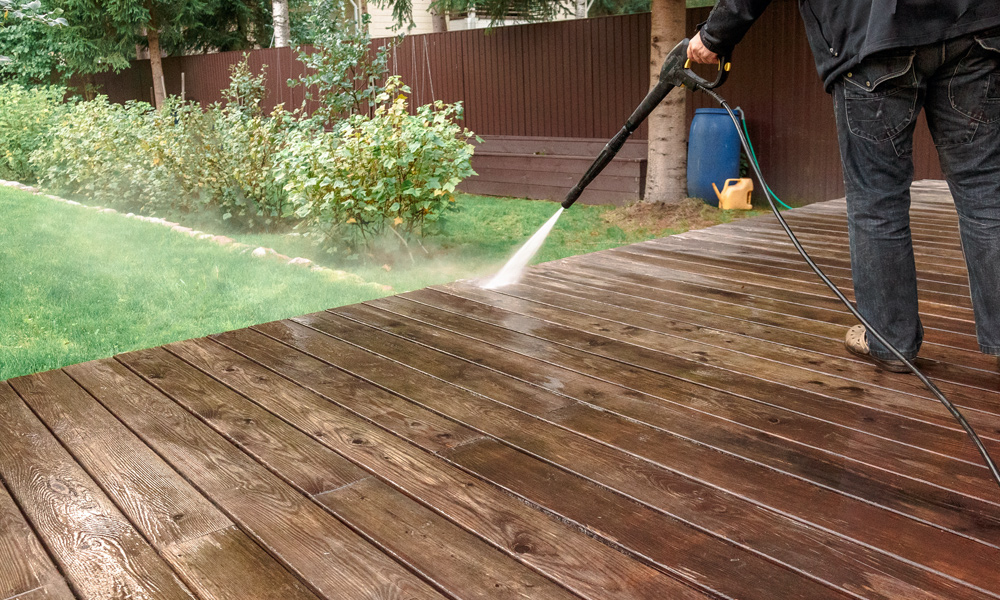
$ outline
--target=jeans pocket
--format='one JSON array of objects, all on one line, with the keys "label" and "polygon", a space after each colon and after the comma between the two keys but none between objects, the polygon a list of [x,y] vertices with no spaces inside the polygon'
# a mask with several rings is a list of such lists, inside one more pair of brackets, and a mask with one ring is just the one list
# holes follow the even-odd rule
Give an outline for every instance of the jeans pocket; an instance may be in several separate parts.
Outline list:
[{"label": "jeans pocket", "polygon": [[968,52],[959,63],[949,83],[948,93],[952,107],[961,114],[980,123],[992,123],[1000,121],[1000,37],[993,32],[989,37],[978,36]]},{"label": "jeans pocket", "polygon": [[876,55],[866,59],[844,76],[844,91],[845,113],[849,131],[856,136],[875,142],[884,142],[893,138],[905,129],[914,119],[918,93],[913,65],[914,52],[901,55]]}]

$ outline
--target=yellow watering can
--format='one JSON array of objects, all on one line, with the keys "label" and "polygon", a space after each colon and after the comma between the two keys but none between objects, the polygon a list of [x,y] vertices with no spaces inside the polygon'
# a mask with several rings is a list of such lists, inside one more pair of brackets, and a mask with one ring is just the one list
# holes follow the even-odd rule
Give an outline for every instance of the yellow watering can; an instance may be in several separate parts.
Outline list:
[{"label": "yellow watering can", "polygon": [[725,210],[739,209],[744,210],[748,210],[752,208],[751,201],[751,194],[753,190],[753,181],[749,178],[741,178],[739,179],[727,179],[721,192],[713,181],[712,186],[719,200],[719,208]]}]

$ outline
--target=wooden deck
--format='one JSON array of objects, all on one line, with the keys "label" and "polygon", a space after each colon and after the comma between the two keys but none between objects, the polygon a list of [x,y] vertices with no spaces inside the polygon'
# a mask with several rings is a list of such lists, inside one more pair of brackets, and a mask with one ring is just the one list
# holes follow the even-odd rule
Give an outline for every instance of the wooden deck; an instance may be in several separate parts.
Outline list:
[{"label": "wooden deck", "polygon": [[[882,372],[845,354],[840,342],[851,319],[795,255],[771,218],[761,218],[539,266],[520,284],[498,293],[462,282],[10,380],[0,385],[0,599],[83,598],[457,599],[924,598],[1000,598],[1000,495],[965,435],[913,376]],[[991,358],[978,355],[953,207],[943,186],[925,182],[914,186],[914,226],[926,335],[922,363],[1000,458],[1000,377]],[[833,280],[850,287],[843,200],[791,211],[787,218]]]}]

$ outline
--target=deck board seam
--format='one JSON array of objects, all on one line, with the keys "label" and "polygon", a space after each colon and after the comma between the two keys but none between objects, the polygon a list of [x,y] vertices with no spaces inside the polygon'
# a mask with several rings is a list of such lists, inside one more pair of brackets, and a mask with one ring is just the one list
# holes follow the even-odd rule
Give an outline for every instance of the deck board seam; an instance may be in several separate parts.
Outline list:
[{"label": "deck board seam", "polygon": [[[829,342],[829,347],[838,348],[842,345],[842,336],[832,337],[828,335],[761,321],[734,315],[724,315],[726,319],[751,325],[790,332],[794,334],[806,336]],[[800,348],[792,344],[769,340],[743,332],[730,330],[697,323],[692,320],[678,319],[678,321],[704,329],[710,329],[752,340],[760,340],[772,344],[794,349]],[[530,277],[522,280],[519,285],[555,294],[570,295],[566,292],[546,289],[534,282],[535,277],[549,281],[567,283],[560,280],[533,273]],[[660,315],[636,308],[630,308],[610,303],[602,303],[598,300],[586,299],[590,302],[600,303],[613,308],[636,313],[648,318],[664,318]],[[695,312],[703,315],[720,316],[716,313],[694,307],[677,304],[664,299],[658,304],[675,307],[686,312]],[[814,350],[808,351],[838,359],[851,361],[859,365],[868,365],[866,361],[848,354],[835,354]],[[939,359],[935,359],[943,364],[947,364],[991,374],[996,372],[953,363],[946,363]],[[990,392],[995,390],[976,385],[953,381],[951,383]],[[653,301],[646,298],[621,294],[626,297],[644,301]],[[925,341],[925,345],[934,346],[941,346],[941,344]],[[589,315],[601,319],[612,320],[598,315]],[[573,311],[585,316],[590,314],[580,311]],[[585,283],[574,283],[578,287],[584,287]],[[601,288],[589,287],[593,291]],[[650,332],[655,330],[644,328]],[[549,306],[554,306],[545,302]],[[631,324],[620,322],[627,325]]]},{"label": "deck board seam", "polygon": [[[174,466],[172,462],[156,448],[148,443],[145,438],[86,387],[68,372],[64,370],[65,374],[81,389],[97,402],[134,436],[148,447],[150,451],[177,473],[177,475],[189,485],[227,519],[253,543],[269,556],[292,577],[299,581],[311,592],[319,598],[324,598],[323,594],[304,578],[283,559],[273,554],[265,545],[260,543],[258,536],[250,534],[234,519],[232,515],[194,481]],[[182,575],[182,580],[187,580]]]},{"label": "deck board seam", "polygon": [[[335,518],[376,549],[426,583],[444,595],[455,600],[461,600],[437,582],[430,576],[389,550],[387,546],[366,533],[358,526],[318,500],[319,496],[352,486],[363,480],[354,481],[340,487],[311,495],[285,476],[260,460],[252,454],[246,452],[237,445],[238,449],[260,465],[274,474],[324,511]],[[411,497],[394,486],[391,481],[382,478],[379,474],[347,456],[316,438],[313,434],[269,410],[250,397],[173,352],[169,348],[165,348],[172,355],[237,394],[282,422],[307,436],[314,442],[333,451],[343,458],[369,474],[366,478],[373,478],[389,485],[399,493],[428,508],[463,530],[490,546],[502,550],[498,546],[474,532],[451,520],[448,515],[440,513],[437,509]],[[212,341],[288,381],[330,401],[327,397],[264,365],[228,346],[213,340]],[[439,455],[421,448],[409,440],[387,429],[354,411],[349,411],[357,417],[365,421],[370,425],[396,437],[422,452],[427,452],[432,455]],[[560,587],[571,593],[575,593],[561,582],[525,563],[521,563]],[[229,437],[218,431],[198,415],[187,411],[232,444]],[[144,381],[178,404],[169,393],[160,389],[140,374],[136,373]]]},{"label": "deck board seam", "polygon": [[[0,472],[0,483],[14,503],[24,520],[28,525],[39,544],[44,550],[53,567],[62,578],[70,592],[77,599],[82,598],[82,593],[77,588],[71,578],[68,577],[62,565],[46,540],[24,509],[20,500],[13,492],[10,485],[6,480],[1,470]],[[0,385],[6,385],[22,404],[33,414],[31,407],[16,389],[5,382],[0,382]],[[17,594],[22,596],[28,592]],[[42,585],[35,589],[46,587]],[[48,429],[47,425],[42,422],[44,426]]]},{"label": "deck board seam", "polygon": [[[308,436],[319,444],[332,450],[356,466],[368,472],[375,478],[390,486],[399,493],[418,503],[485,544],[510,556],[506,549],[476,532],[453,520],[451,516],[431,504],[426,503],[410,496],[400,489],[391,481],[382,477],[377,473],[343,454],[322,440],[315,438],[312,433],[265,408],[261,408],[288,425]],[[385,428],[359,413],[345,406],[339,404],[321,392],[299,382],[271,368],[240,352],[237,348],[212,340],[212,341],[250,361],[262,368],[275,374],[292,384],[319,396],[326,400],[344,408],[356,417],[365,421],[370,425],[412,446],[419,451],[424,452],[443,460],[443,456],[438,452],[433,452],[424,449],[405,437]],[[574,595],[580,595],[563,582],[531,564],[513,557],[518,562],[555,585]],[[192,366],[248,400],[258,406],[257,402],[231,386],[196,366]],[[307,353],[292,347],[277,339],[261,331],[257,332],[296,352],[300,352],[322,361],[322,358]],[[351,373],[346,373],[351,376],[374,386],[395,396],[400,396],[376,383]],[[500,488],[493,483],[476,476],[480,480],[491,486]],[[396,560],[392,554],[387,554],[391,559]],[[470,441],[482,441],[481,437]],[[405,568],[410,568],[404,563],[400,563]],[[344,523],[353,530],[354,526]],[[415,573],[419,578],[424,579],[420,574]],[[408,398],[403,397],[404,400],[411,402]],[[465,472],[464,468],[458,467],[461,471]],[[321,504],[325,511],[329,509]],[[684,583],[691,585],[688,581],[684,580]],[[488,439],[496,439],[487,435]],[[451,460],[446,463],[452,464]],[[469,428],[477,431],[479,429]],[[331,364],[335,368],[340,368]]]},{"label": "deck board seam", "polygon": [[[851,317],[849,312],[815,304],[804,304],[793,300],[770,297],[744,290],[741,294],[754,299],[784,304],[796,307],[825,312],[842,317]],[[592,265],[587,272],[589,279],[609,282],[605,285],[612,286],[615,282],[624,283],[639,288],[649,289],[651,293],[658,292],[662,294],[662,290],[657,287],[615,276],[607,267],[594,268]],[[540,276],[557,281],[566,281],[576,284],[580,283],[568,277],[563,266],[549,266],[543,271],[536,273]],[[678,279],[664,279],[668,282],[679,281],[696,288],[711,289],[710,282],[703,282],[699,283],[688,281],[683,275],[689,275],[685,273]],[[925,324],[925,329],[941,331],[975,340],[975,334],[953,330],[936,328]],[[786,317],[790,314],[764,308],[755,309],[779,317]],[[694,299],[699,299],[695,294],[671,290],[670,294],[678,294]],[[797,318],[822,324],[828,324],[831,322],[809,317],[797,317]],[[739,303],[720,299],[714,301],[741,307]],[[632,297],[649,300],[647,297],[621,292]],[[939,317],[946,320],[957,320],[951,317]],[[971,324],[971,321],[960,320],[961,322]],[[553,272],[563,278],[553,277]],[[601,287],[591,286],[595,289],[602,289]],[[832,300],[826,296],[825,300]],[[665,303],[658,300],[651,301]]]},{"label": "deck board seam", "polygon": [[[346,522],[319,502],[308,492],[285,475],[246,450],[228,435],[220,431],[199,414],[192,411],[182,403],[177,401],[172,394],[161,388],[131,366],[115,357],[116,362],[131,372],[145,384],[158,392],[208,428],[238,451],[272,474],[299,494],[346,526],[351,531],[361,539],[415,576],[446,596],[453,598],[449,593],[438,588],[436,582],[411,569],[409,565],[400,561],[390,553],[385,552],[381,546],[373,543],[367,537],[358,532],[354,526]],[[185,477],[188,482],[205,497],[224,515],[259,547],[289,573],[304,585],[319,598],[326,598],[325,594],[288,562],[275,554],[263,543],[259,536],[246,530],[230,511],[214,500],[192,481]],[[166,461],[166,457],[160,457]]]},{"label": "deck board seam", "polygon": [[[764,404],[782,410],[786,410],[802,417],[820,421],[826,423],[839,427],[846,428],[866,435],[870,435],[877,438],[892,442],[900,443],[907,446],[922,450],[926,450],[923,447],[910,445],[888,437],[869,433],[862,430],[855,429],[833,422],[821,419],[812,415],[789,409],[765,402],[758,398],[728,390],[711,386],[710,385],[684,379],[674,375],[657,371],[647,367],[633,363],[618,359],[611,358],[572,346],[563,344],[559,342],[553,341],[546,338],[542,338],[538,337],[538,339],[547,343],[564,346],[571,349],[593,355],[593,356],[630,366],[631,367],[643,370],[657,375],[680,380],[693,385],[731,396],[744,399],[751,402]],[[646,393],[636,389],[624,385],[616,382],[603,379],[595,375],[578,371],[572,368],[572,366],[560,364],[542,360],[542,362],[558,368],[563,368],[578,374],[584,377],[592,378],[607,384],[625,389]],[[879,409],[880,408],[864,405],[868,408],[893,415],[901,419],[910,420],[924,423],[930,426],[941,427],[954,431],[960,431],[956,428],[948,428],[938,424],[917,419],[906,415],[902,415]],[[524,356],[527,356],[516,351],[512,351],[485,341],[482,342],[501,350]],[[492,368],[487,365],[478,365],[478,363],[472,363],[502,374],[509,377],[523,381],[517,378]],[[450,356],[454,356],[442,350],[424,344],[420,344],[430,349],[447,354]],[[834,398],[827,396],[822,396],[834,400],[854,404],[858,404],[845,399]],[[444,329],[447,331],[466,337],[470,337],[470,339],[476,339],[457,331]],[[539,388],[549,393],[554,393],[559,395],[563,395],[556,392],[542,388]],[[422,304],[424,304],[406,297],[405,300]],[[454,358],[468,362],[473,362],[456,356]],[[978,464],[971,461],[967,461],[959,459],[955,459],[972,464]],[[806,391],[812,394],[819,394],[810,390],[800,390],[802,391]],[[590,404],[583,401],[577,400],[575,397],[573,399],[585,404]],[[683,357],[676,357],[681,360],[690,360]],[[538,386],[529,382],[524,382],[536,387]],[[529,356],[528,358],[535,360],[541,360]],[[521,334],[530,337],[537,337],[527,334]],[[943,457],[954,458],[947,455],[942,455]],[[521,333],[511,330],[509,330],[515,333]],[[449,293],[447,291],[441,290],[445,293]],[[798,388],[789,388],[793,390]]]},{"label": "deck board seam", "polygon": [[[787,565],[753,548],[719,536],[706,529],[669,514],[659,508],[644,502],[622,491],[612,488],[552,462],[532,452],[522,449],[475,426],[458,420],[450,416],[390,390],[373,381],[353,373],[347,373],[352,376],[432,412],[450,420],[461,424],[481,434],[485,437],[471,440],[465,444],[457,446],[446,451],[430,453],[452,466],[515,499],[523,504],[571,526],[574,530],[578,529],[587,536],[622,554],[658,570],[668,575],[715,597],[724,598],[717,591],[701,586],[686,577],[681,573],[672,571],[667,567],[644,557],[640,560],[640,555],[632,551],[626,552],[627,548],[584,526],[547,508],[543,510],[540,505],[512,491],[449,459],[446,455],[455,449],[482,442],[488,439],[502,444],[526,455],[546,463],[575,477],[579,477],[613,493],[631,502],[672,519],[676,520],[686,526],[708,535],[722,543],[747,551],[775,565],[792,571],[837,591],[843,593],[848,593],[833,584],[805,571]],[[492,542],[456,523],[449,516],[432,505],[424,505],[457,526],[467,531],[492,547],[499,547]],[[336,368],[341,368],[328,362],[321,357],[307,353],[302,350],[289,346],[293,351],[302,352]],[[558,585],[563,586],[562,582],[551,578],[548,574],[541,571],[535,571]],[[324,394],[307,386],[302,387],[325,398]],[[301,384],[278,372],[277,374],[300,386]],[[343,341],[367,352],[371,351],[352,343]],[[488,400],[493,400],[474,392],[469,392]],[[238,352],[236,348],[226,345],[225,347]],[[297,429],[311,436],[311,434],[298,427]],[[401,438],[408,443],[413,444],[409,439]],[[265,365],[259,365],[266,369],[273,370]],[[315,330],[322,335],[330,335]],[[392,481],[384,481],[392,486]],[[283,343],[275,338],[268,336],[278,342]],[[382,357],[389,361],[393,359]],[[522,563],[531,568],[533,566]]]},{"label": "deck board seam", "polygon": [[[773,513],[807,528],[812,528],[852,544],[856,544],[866,549],[921,570],[942,577],[959,585],[967,587],[996,598],[1000,598],[1000,593],[991,592],[973,584],[934,568],[900,556],[888,550],[858,540],[852,537],[829,529],[785,512],[763,504],[745,496],[731,491],[712,483],[703,481],[672,469],[668,466],[658,464],[654,461],[625,450],[611,446],[601,440],[570,430],[559,424],[546,422],[546,423],[607,447],[613,448],[638,460],[649,463],[655,467],[664,469],[684,479],[710,488]],[[670,518],[679,520],[686,526],[702,532],[724,543],[749,551],[782,568],[789,568],[785,563],[749,547],[742,547],[737,543],[688,521],[666,512],[662,509],[606,484],[552,461],[529,450],[521,448],[506,440],[488,433],[478,427],[458,420],[414,400],[408,399],[432,411],[483,433],[498,442],[516,451],[541,461],[557,469],[590,482],[613,493]],[[345,340],[340,340],[365,351],[381,356],[386,360],[399,363],[394,359],[380,355],[376,352],[367,349]],[[431,374],[423,373],[427,376],[442,381],[447,384],[456,385]],[[538,417],[511,407],[515,411],[521,412],[528,417],[544,421]],[[484,396],[474,391],[470,392],[491,402],[500,402]],[[339,339],[332,335],[311,327],[308,327],[318,333]],[[816,580],[827,586],[832,586],[832,582],[826,582],[816,577]],[[954,533],[931,524],[934,529],[950,533]],[[324,362],[329,363],[319,356],[311,355]],[[485,479],[491,486],[498,486],[493,482]],[[482,479],[480,475],[473,473],[477,478]],[[866,500],[861,500],[867,504],[873,504]],[[979,540],[969,540],[980,543],[984,543]],[[298,323],[307,328],[306,324]],[[792,568],[796,573],[799,569]],[[874,505],[879,509],[885,508]],[[915,522],[922,522],[913,518]],[[815,577],[809,574],[810,579]],[[418,368],[413,370],[420,372]],[[371,382],[380,386],[377,382]],[[990,544],[982,544],[988,547]],[[293,347],[300,352],[303,351]],[[402,366],[412,368],[406,365]],[[466,470],[459,465],[461,469]]]},{"label": "deck board seam", "polygon": [[[887,511],[950,534],[954,534],[985,546],[992,547],[1000,549],[1000,545],[992,544],[983,540],[972,537],[962,532],[953,530],[900,511],[890,507],[881,505],[875,502],[859,496],[833,488],[825,484],[810,480],[802,476],[794,474],[740,455],[730,451],[713,446],[692,438],[659,427],[639,420],[633,419],[625,415],[579,400],[577,400],[578,403],[583,404],[602,412],[606,412],[617,415],[627,420],[674,437],[683,440],[693,443],[711,450],[717,451],[732,457],[758,466],[779,474],[797,479],[803,482],[864,503],[879,509]],[[634,458],[658,467],[671,470],[668,466],[659,464],[654,460],[650,458],[641,456],[622,448],[613,445],[609,443],[566,427],[558,423],[546,420],[539,416],[531,413],[527,413],[511,406],[513,410],[520,412],[529,418],[535,419],[573,434],[583,437],[601,445],[626,454]],[[441,353],[449,355],[458,360],[486,368],[503,376],[537,387],[536,385],[504,372],[492,368],[487,365],[481,365],[437,348],[432,348],[421,343],[410,340],[402,336],[395,336],[421,345]],[[767,505],[759,504],[757,501],[746,498],[723,488],[716,488],[724,492],[732,494],[761,507],[767,509],[772,509]],[[893,473],[899,476],[920,483],[928,484],[934,487],[941,487],[939,485],[907,475],[898,473]],[[981,501],[988,504],[995,504],[995,503],[957,491],[945,488],[941,488],[949,492],[968,497]],[[714,487],[716,485],[692,477],[683,473],[677,472],[678,475],[687,479],[706,485]],[[539,387],[540,392],[562,395],[556,392]],[[486,399],[490,401],[503,405],[506,403],[491,398]],[[547,363],[560,368],[566,368],[573,371],[571,368],[553,363]],[[594,377],[594,376],[584,373],[576,372],[585,377]],[[507,446],[511,444],[502,439],[498,439]],[[613,382],[605,382],[611,385],[623,387]],[[430,374],[424,374],[440,380],[440,378]],[[643,368],[631,363],[624,363],[639,368]],[[525,450],[512,446],[515,449],[527,453]],[[380,330],[390,335],[396,335],[384,330]],[[442,416],[449,418],[454,418],[447,415],[442,413]],[[533,457],[541,458],[531,453],[528,453]],[[841,536],[847,539],[854,539],[847,536]],[[392,358],[384,357],[387,360],[393,360]],[[471,427],[467,422],[462,424]],[[452,385],[456,384],[442,380]],[[370,327],[377,328],[371,325],[366,325]],[[505,351],[510,351],[497,347]],[[458,335],[464,335],[459,332]]]},{"label": "deck board seam", "polygon": [[[929,399],[924,396],[911,391],[907,391],[889,387],[877,383],[861,381],[847,377],[843,375],[835,374],[799,366],[790,366],[790,368],[794,368],[812,372],[819,373],[832,378],[846,381],[855,384],[861,384],[887,391],[895,392],[901,395],[922,399]],[[780,363],[777,360],[740,351],[713,344],[707,341],[695,340],[683,337],[676,334],[636,327],[666,337],[679,339],[689,343],[693,343],[707,346],[734,353],[767,361],[771,363]],[[601,337],[621,343],[643,348],[652,352],[658,352],[668,354],[669,353],[632,342],[628,342],[593,333],[588,331],[550,321],[537,317],[532,317],[529,315],[524,315],[527,317],[542,320],[555,326],[562,327],[569,329],[595,337]],[[996,413],[983,409],[965,406],[958,404],[965,410],[974,411],[994,416],[1000,416],[1000,413]],[[604,317],[600,317],[595,315],[591,315],[562,307],[556,307],[569,312],[573,312],[587,316],[609,320]],[[757,339],[764,344],[771,345],[783,345],[778,343],[751,337],[750,339]],[[515,298],[518,298],[503,291],[497,291],[496,293]],[[441,291],[450,295],[455,295],[442,288],[435,288],[436,290]],[[844,357],[830,354],[829,356],[839,359],[843,359]],[[631,365],[648,370],[653,370],[648,367],[641,367],[638,365]],[[548,304],[535,300],[530,300],[539,304]],[[862,361],[852,361],[861,364],[866,364]],[[656,316],[649,313],[643,313],[649,316]],[[771,382],[781,385],[787,385],[777,382]],[[624,325],[630,325],[632,324],[619,322]],[[412,302],[413,300],[409,298],[403,298]],[[982,390],[990,393],[993,390]],[[709,329],[716,329],[711,327],[702,327]],[[676,358],[684,359],[683,355]],[[460,335],[465,335],[458,332],[454,332]],[[727,333],[733,333],[735,332],[724,331]],[[447,311],[456,314],[454,311]],[[585,349],[580,351],[588,352]],[[813,353],[812,351],[804,351],[806,352]],[[757,378],[749,374],[748,376]],[[962,386],[965,387],[974,387],[972,386]],[[475,317],[469,317],[477,320]],[[612,361],[617,359],[608,359]],[[960,386],[962,384],[953,384]],[[981,388],[972,388],[976,390]],[[812,393],[821,393],[814,391]],[[516,314],[524,314],[522,313],[513,313]],[[811,390],[802,390],[805,391],[813,391]]]}]

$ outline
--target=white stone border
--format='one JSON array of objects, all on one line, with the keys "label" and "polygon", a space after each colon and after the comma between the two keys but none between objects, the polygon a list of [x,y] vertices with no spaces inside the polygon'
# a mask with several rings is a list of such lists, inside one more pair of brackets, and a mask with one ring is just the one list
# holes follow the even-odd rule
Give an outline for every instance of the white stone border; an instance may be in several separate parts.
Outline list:
[{"label": "white stone border", "polygon": [[0,185],[17,189],[67,204],[94,210],[101,213],[116,214],[121,216],[167,227],[176,232],[201,240],[207,240],[242,253],[249,253],[252,257],[259,258],[271,257],[290,265],[307,267],[313,271],[327,273],[333,281],[353,280],[357,283],[374,286],[383,291],[392,291],[392,286],[366,281],[357,275],[341,270],[331,269],[314,264],[310,259],[299,257],[291,258],[270,248],[258,247],[251,250],[251,246],[237,242],[229,237],[198,231],[161,218],[143,216],[132,213],[121,213],[115,209],[89,205],[44,193],[37,188],[14,181],[0,180]]}]

